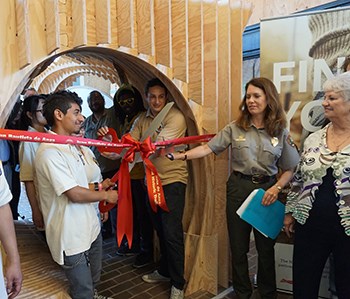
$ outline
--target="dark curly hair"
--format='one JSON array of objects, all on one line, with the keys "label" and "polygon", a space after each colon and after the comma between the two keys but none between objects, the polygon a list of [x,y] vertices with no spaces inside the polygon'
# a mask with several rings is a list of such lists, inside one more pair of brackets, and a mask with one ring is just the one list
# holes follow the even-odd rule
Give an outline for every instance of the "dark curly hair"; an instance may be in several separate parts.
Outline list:
[{"label": "dark curly hair", "polygon": [[63,90],[50,94],[49,94],[43,107],[43,114],[46,119],[49,126],[52,127],[54,124],[55,119],[54,116],[54,112],[57,108],[65,114],[67,113],[67,110],[71,108],[73,103],[74,104],[78,104],[79,105],[81,111],[82,100],[78,95],[77,93],[69,91]]}]

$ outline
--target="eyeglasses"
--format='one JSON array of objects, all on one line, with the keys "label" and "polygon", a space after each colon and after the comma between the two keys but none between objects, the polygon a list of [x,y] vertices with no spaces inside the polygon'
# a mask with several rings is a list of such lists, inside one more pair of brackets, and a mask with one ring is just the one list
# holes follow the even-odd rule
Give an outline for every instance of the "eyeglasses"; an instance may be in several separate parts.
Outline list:
[{"label": "eyeglasses", "polygon": [[119,100],[118,102],[120,106],[130,105],[134,103],[134,98],[130,97],[132,98],[122,99],[124,100]]}]

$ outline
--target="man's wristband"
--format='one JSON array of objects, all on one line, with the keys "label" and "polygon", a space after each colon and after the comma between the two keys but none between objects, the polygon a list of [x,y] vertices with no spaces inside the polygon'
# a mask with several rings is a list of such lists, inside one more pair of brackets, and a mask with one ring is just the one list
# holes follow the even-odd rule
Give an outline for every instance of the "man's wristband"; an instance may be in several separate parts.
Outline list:
[{"label": "man's wristband", "polygon": [[169,160],[174,161],[174,155],[172,153],[168,153],[167,155],[166,153],[166,156]]},{"label": "man's wristband", "polygon": [[[166,156],[169,160],[174,161],[175,159],[174,155],[172,153],[168,153],[167,155],[166,153]],[[185,161],[187,160],[187,155],[185,151],[184,153],[184,157],[180,160]]]},{"label": "man's wristband", "polygon": [[94,183],[94,190],[97,191],[102,191],[103,187],[101,183],[95,182]]}]

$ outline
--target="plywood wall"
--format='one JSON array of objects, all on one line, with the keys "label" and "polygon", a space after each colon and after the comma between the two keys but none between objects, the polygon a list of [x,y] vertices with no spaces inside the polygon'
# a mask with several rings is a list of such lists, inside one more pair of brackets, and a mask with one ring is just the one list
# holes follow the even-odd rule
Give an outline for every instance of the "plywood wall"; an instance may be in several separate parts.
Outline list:
[{"label": "plywood wall", "polygon": [[244,2],[252,4],[253,9],[252,14],[249,20],[247,25],[255,24],[260,22],[260,20],[266,18],[282,16],[286,16],[290,14],[302,11],[306,9],[318,6],[324,4],[329,3],[335,1],[329,0],[305,0],[307,1],[299,0],[248,0]]}]

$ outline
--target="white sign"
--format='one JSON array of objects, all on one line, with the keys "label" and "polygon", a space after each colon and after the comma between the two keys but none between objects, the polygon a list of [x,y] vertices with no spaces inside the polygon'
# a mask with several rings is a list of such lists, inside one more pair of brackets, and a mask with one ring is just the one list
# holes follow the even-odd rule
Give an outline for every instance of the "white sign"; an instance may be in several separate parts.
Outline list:
[{"label": "white sign", "polygon": [[[291,244],[276,243],[275,248],[275,262],[276,274],[277,290],[283,292],[292,293],[293,287],[292,269],[293,251],[293,245]],[[319,298],[330,298],[329,283],[329,263],[328,260],[324,269],[321,281],[319,294]]]}]

